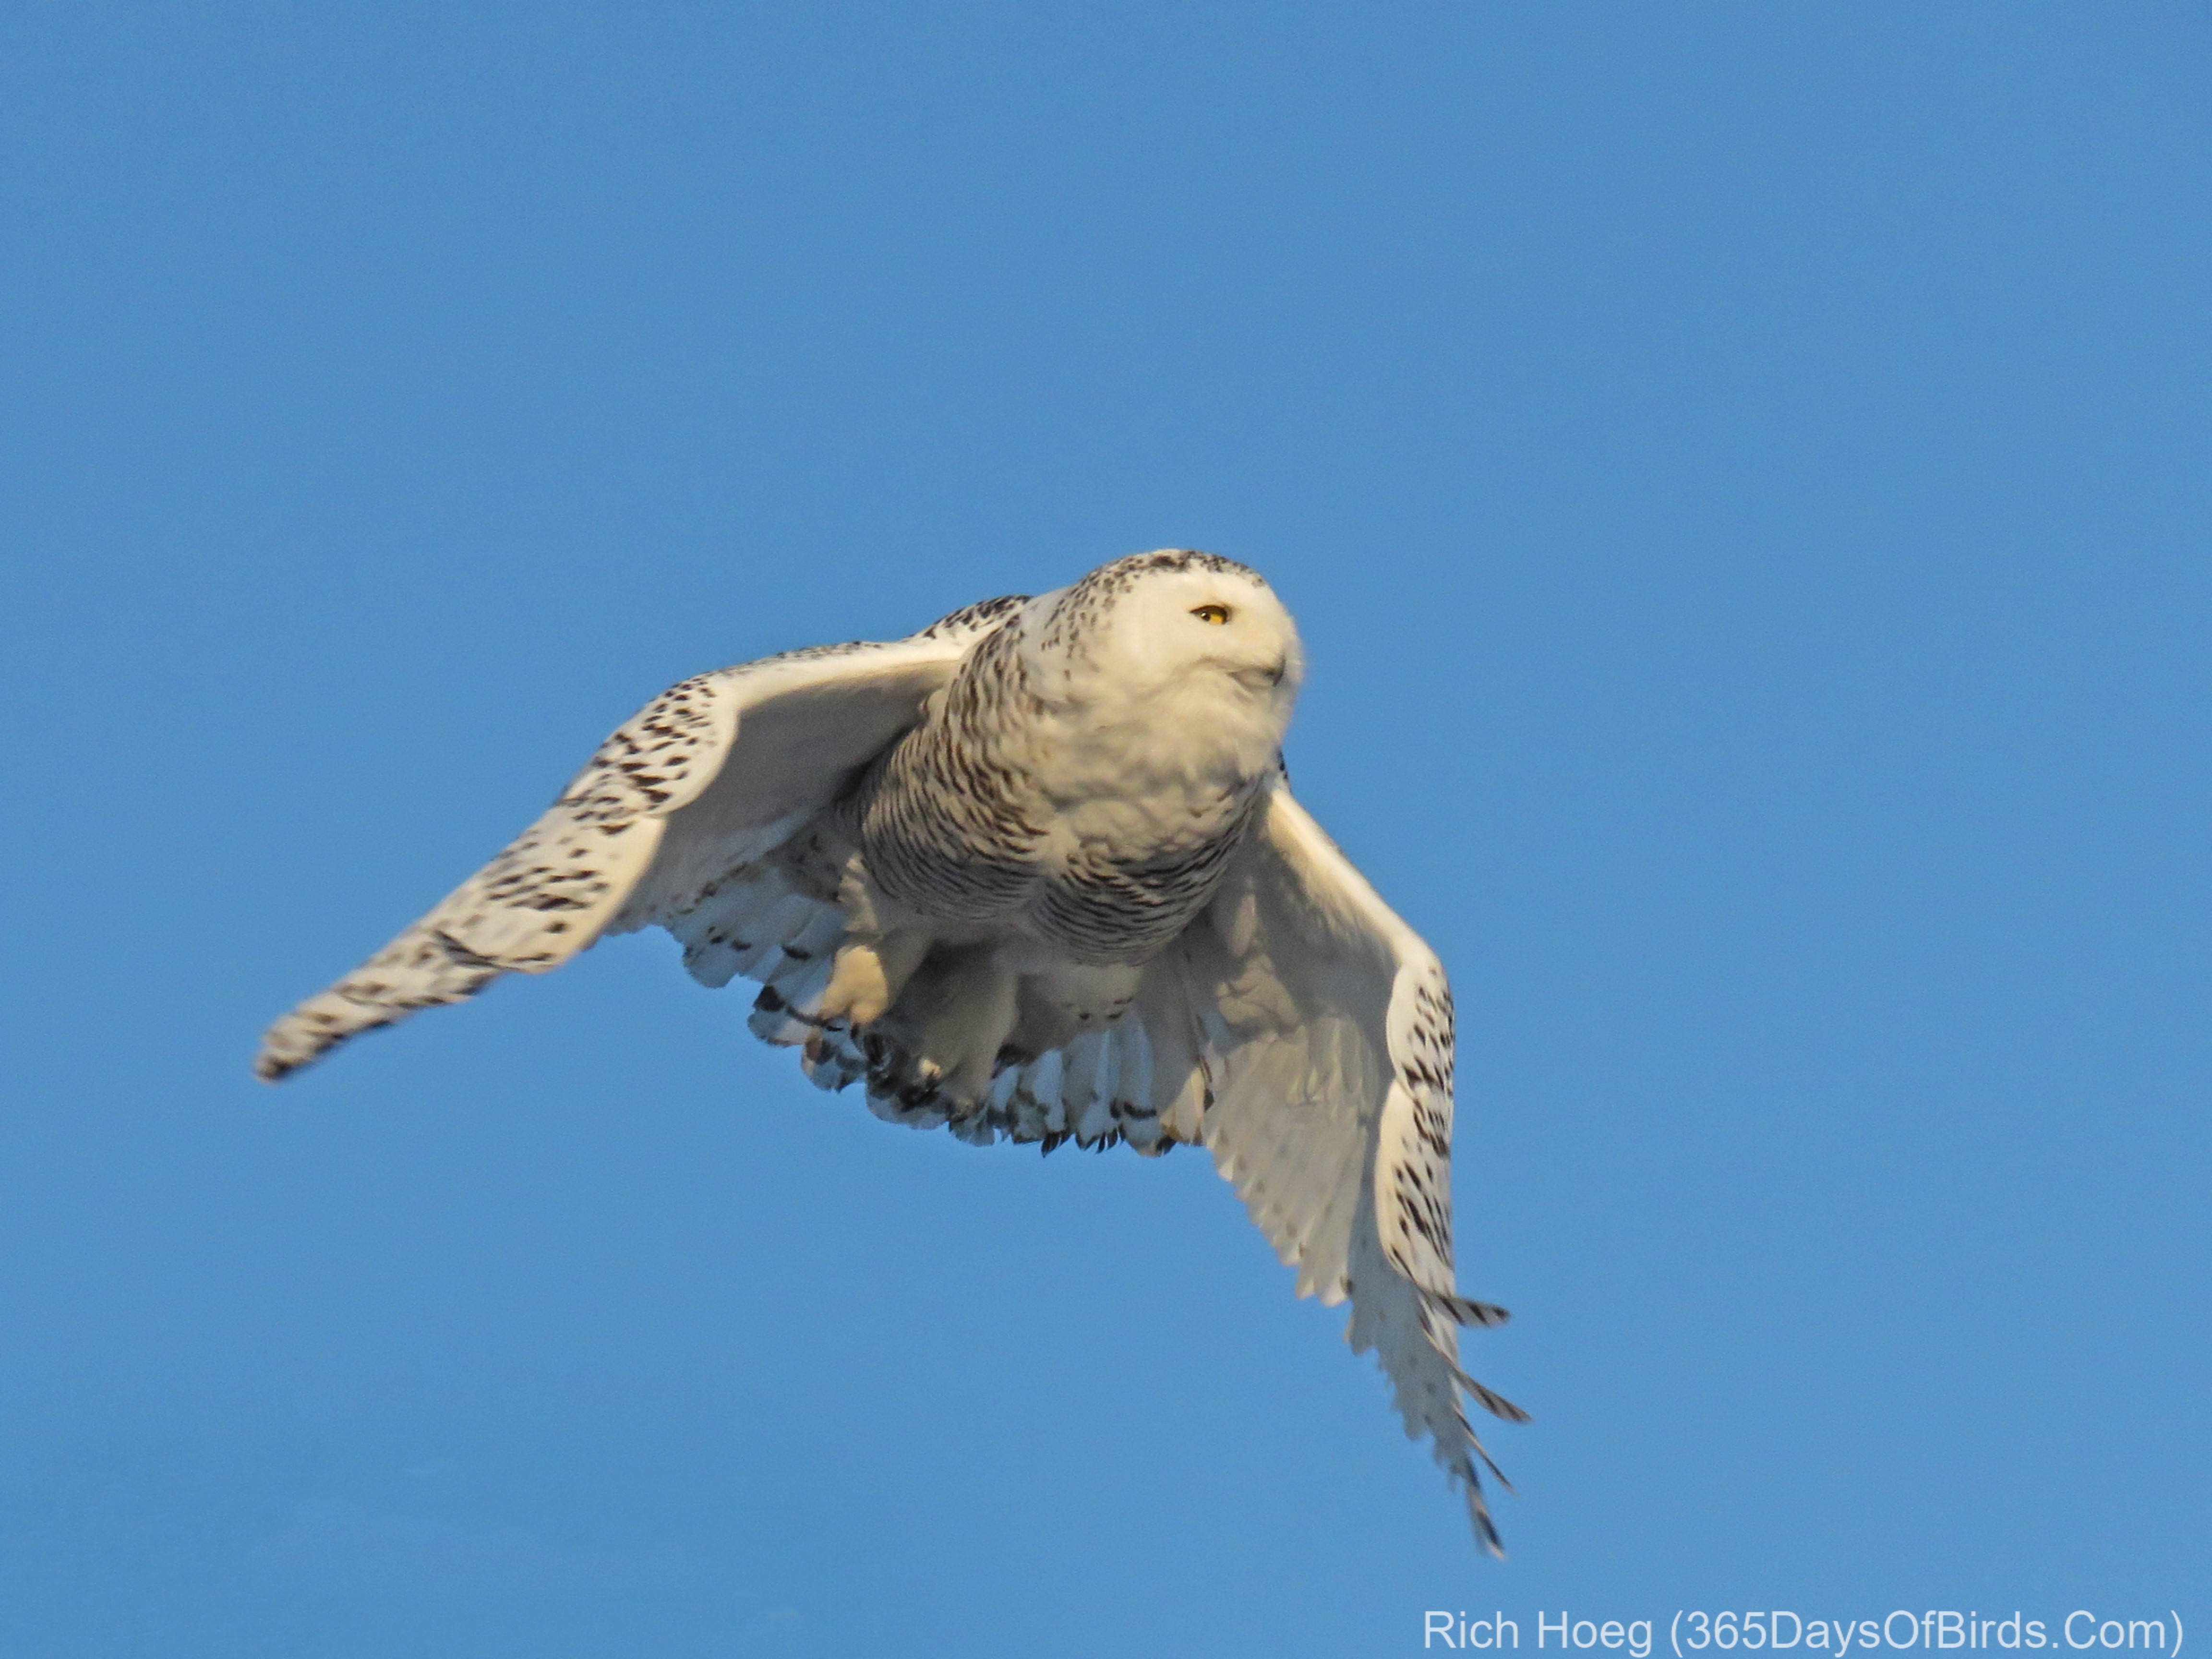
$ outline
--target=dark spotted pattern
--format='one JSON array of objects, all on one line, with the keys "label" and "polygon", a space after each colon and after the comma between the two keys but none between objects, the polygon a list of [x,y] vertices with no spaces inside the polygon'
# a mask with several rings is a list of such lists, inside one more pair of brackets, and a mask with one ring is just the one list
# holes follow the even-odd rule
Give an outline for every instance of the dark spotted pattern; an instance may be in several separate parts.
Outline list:
[{"label": "dark spotted pattern", "polygon": [[923,640],[943,639],[978,633],[1004,622],[1028,601],[1028,595],[1001,596],[961,608],[934,623],[913,637]]},{"label": "dark spotted pattern", "polygon": [[1036,848],[1047,831],[1027,811],[1029,736],[1042,712],[1020,655],[1017,628],[1003,624],[973,646],[931,719],[903,738],[866,774],[845,810],[871,875],[893,898],[928,913],[977,923],[1011,916],[1022,908],[1036,882]]},{"label": "dark spotted pattern", "polygon": [[362,1032],[387,1026],[421,1009],[459,1000],[474,994],[507,969],[477,954],[441,930],[417,927],[408,931],[356,969],[331,992],[304,1005],[290,1018],[296,1028],[286,1045],[271,1044],[256,1061],[256,1074],[264,1081],[276,1082],[337,1044]]},{"label": "dark spotted pattern", "polygon": [[1214,818],[1218,830],[1210,836],[1153,856],[1119,862],[1086,847],[1061,878],[1042,887],[1030,914],[1037,933],[1064,948],[1078,961],[1094,963],[1145,962],[1169,945],[1212,900],[1247,833],[1256,791],[1249,787],[1220,801]]},{"label": "dark spotted pattern", "polygon": [[1439,972],[1414,987],[1413,1018],[1403,1050],[1395,1055],[1399,1084],[1411,1101],[1413,1146],[1389,1173],[1395,1194],[1395,1237],[1385,1240],[1392,1263],[1418,1284],[1425,1279],[1415,1240],[1431,1260],[1449,1264],[1453,1258],[1449,1170],[1455,1035],[1453,1006],[1449,988]]},{"label": "dark spotted pattern", "polygon": [[[355,1035],[392,1024],[413,1012],[465,1000],[507,971],[542,971],[568,959],[605,927],[642,875],[663,820],[702,790],[726,758],[732,722],[750,681],[778,666],[883,651],[885,647],[857,641],[798,650],[684,680],[661,694],[606,739],[544,816],[430,913],[351,973],[275,1024],[267,1034],[255,1071],[267,1081],[283,1078]],[[1002,621],[1024,602],[1006,597],[962,608],[914,637],[951,642]]]},{"label": "dark spotted pattern", "polygon": [[1239,576],[1264,589],[1267,585],[1259,574],[1234,561],[1194,550],[1167,550],[1127,556],[1094,569],[1065,592],[1055,605],[1046,623],[1042,643],[1046,650],[1082,652],[1085,641],[1116,601],[1140,580],[1149,574],[1197,570]]},{"label": "dark spotted pattern", "polygon": [[713,708],[721,674],[704,674],[685,679],[662,693],[615,732],[599,747],[558,800],[576,823],[608,823],[659,811],[675,796],[696,792],[689,788],[700,768],[718,768],[723,757]]},{"label": "dark spotted pattern", "polygon": [[[1031,684],[1023,650],[1030,619],[1006,601],[1005,623],[975,645],[929,720],[902,740],[863,778],[846,811],[871,875],[896,901],[927,914],[968,923],[1018,920],[1028,932],[1085,964],[1141,964],[1168,945],[1212,898],[1246,831],[1262,781],[1255,777],[1215,802],[1210,813],[1179,827],[1176,841],[1152,848],[1083,847],[1062,870],[1048,869],[1039,854],[1048,828],[1033,781],[1046,708]],[[1264,586],[1247,568],[1212,555],[1185,550],[1138,555],[1099,568],[1073,586],[1042,621],[1045,652],[1079,653],[1085,635],[1103,626],[1112,606],[1147,574],[1196,568],[1237,574]]]}]

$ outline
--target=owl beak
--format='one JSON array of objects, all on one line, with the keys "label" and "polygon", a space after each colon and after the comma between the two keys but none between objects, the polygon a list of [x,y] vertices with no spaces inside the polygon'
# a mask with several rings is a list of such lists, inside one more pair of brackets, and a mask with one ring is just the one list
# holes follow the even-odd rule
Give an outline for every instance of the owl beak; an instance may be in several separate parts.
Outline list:
[{"label": "owl beak", "polygon": [[1252,667],[1234,671],[1233,677],[1248,689],[1256,691],[1279,686],[1287,670],[1287,655],[1278,658],[1274,664],[1267,667]]}]

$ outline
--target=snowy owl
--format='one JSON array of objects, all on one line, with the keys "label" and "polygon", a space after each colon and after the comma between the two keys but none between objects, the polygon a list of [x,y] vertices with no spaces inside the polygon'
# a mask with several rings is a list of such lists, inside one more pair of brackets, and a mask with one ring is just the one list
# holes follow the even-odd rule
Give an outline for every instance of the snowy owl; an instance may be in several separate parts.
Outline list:
[{"label": "snowy owl", "polygon": [[805,648],[682,681],[616,731],[543,817],[378,955],[270,1029],[256,1070],[273,1082],[357,1034],[471,995],[506,972],[550,970],[605,935],[659,924],[682,942],[688,971],[711,988],[742,975],[762,983],[750,1025],[768,1042],[799,1048],[806,1076],[827,1090],[860,1082],[878,1116],[962,1138],[1163,1152],[1180,1142],[1205,1146],[1297,1279],[1297,1294],[1352,1304],[1348,1341],[1380,1357],[1405,1422],[1462,1489],[1480,1543],[1498,1550],[1476,1466],[1489,1463],[1461,1396],[1510,1421],[1526,1415],[1460,1368],[1457,1328],[1503,1322],[1504,1310],[1456,1294],[1450,1239],[1453,1006],[1441,964],[1291,797],[1279,750],[1304,672],[1295,625],[1267,584],[1244,565],[1193,550],[1164,550],[1114,561],[1060,591],[972,605],[902,641]]}]

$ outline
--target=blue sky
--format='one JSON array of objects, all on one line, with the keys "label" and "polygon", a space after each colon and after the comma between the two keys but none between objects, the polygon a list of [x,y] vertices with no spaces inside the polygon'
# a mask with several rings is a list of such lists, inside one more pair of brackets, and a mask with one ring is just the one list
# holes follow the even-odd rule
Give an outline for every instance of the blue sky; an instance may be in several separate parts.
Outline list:
[{"label": "blue sky", "polygon": [[[18,775],[0,987],[0,1648],[28,1656],[635,1656],[1413,1652],[1428,1608],[1658,1620],[1696,1607],[1878,1619],[1897,1608],[2206,1620],[2208,1165],[2207,639],[2211,633],[2212,26],[2182,6],[53,5],[23,0],[0,19],[3,698]],[[902,634],[955,606],[1164,544],[1205,546],[1262,568],[1302,620],[1311,672],[1288,752],[1302,797],[1445,958],[1462,1012],[1456,1181],[1462,1285],[1517,1316],[1469,1342],[1474,1369],[1537,1417],[1497,1433],[1508,1562],[1479,1559],[1437,1475],[1202,1161],[982,1152],[880,1125],[743,1034],[744,999],[692,986],[657,934],[371,1042],[278,1093],[246,1076],[259,1027],[405,922],[528,820],[609,726],[676,678],[803,643]]]}]

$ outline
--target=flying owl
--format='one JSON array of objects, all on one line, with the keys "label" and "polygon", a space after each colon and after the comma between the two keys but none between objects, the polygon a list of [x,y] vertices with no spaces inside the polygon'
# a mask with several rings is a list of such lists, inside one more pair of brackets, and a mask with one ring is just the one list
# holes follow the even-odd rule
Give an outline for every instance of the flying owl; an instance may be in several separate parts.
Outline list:
[{"label": "flying owl", "polygon": [[972,605],[903,640],[805,648],[682,681],[611,735],[547,812],[487,866],[361,967],[271,1026],[255,1069],[276,1081],[360,1033],[471,996],[504,973],[549,971],[608,933],[663,926],[701,983],[760,982],[750,1026],[827,1090],[860,1083],[878,1116],[973,1142],[1206,1149],[1309,1297],[1352,1305],[1347,1340],[1379,1356],[1405,1423],[1462,1491],[1479,1541],[1499,1553],[1476,1464],[1496,1469],[1469,1425],[1462,1395],[1508,1421],[1527,1415],[1460,1368],[1458,1327],[1502,1323],[1504,1310],[1456,1294],[1450,1237],[1453,1006],[1442,965],[1292,798],[1279,753],[1304,670],[1295,625],[1265,580],[1243,564],[1193,550],[1123,557],[1055,592]]}]

